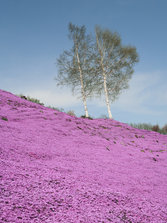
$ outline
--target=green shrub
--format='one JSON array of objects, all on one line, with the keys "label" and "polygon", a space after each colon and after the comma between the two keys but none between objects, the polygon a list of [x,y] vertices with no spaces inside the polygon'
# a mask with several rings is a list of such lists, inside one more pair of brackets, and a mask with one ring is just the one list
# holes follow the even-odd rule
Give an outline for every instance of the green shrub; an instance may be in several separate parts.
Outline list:
[{"label": "green shrub", "polygon": [[20,95],[16,95],[23,99],[36,103],[42,105],[44,105],[44,103],[41,103],[39,99],[31,98],[33,97],[27,96],[27,97],[21,94]]},{"label": "green shrub", "polygon": [[159,132],[160,132],[160,130],[159,125],[155,125],[153,126],[152,127],[152,131]]},{"label": "green shrub", "polygon": [[8,121],[7,117],[2,116],[1,119],[5,121]]},{"label": "green shrub", "polygon": [[27,97],[23,95],[20,95],[21,98],[27,100]]},{"label": "green shrub", "polygon": [[162,130],[167,133],[167,124],[163,126]]},{"label": "green shrub", "polygon": [[167,134],[167,124],[162,128],[159,127],[159,125],[153,125],[145,123],[137,124],[130,123],[129,125],[135,128],[140,129],[148,130],[158,132],[162,134]]},{"label": "green shrub", "polygon": [[92,120],[93,120],[93,118],[89,116],[89,117],[84,116],[86,115],[82,115],[81,118],[86,118]]},{"label": "green shrub", "polygon": [[71,116],[76,116],[74,112],[74,111],[71,110],[66,113]]},{"label": "green shrub", "polygon": [[138,129],[150,130],[151,132],[152,128],[152,125],[150,124],[144,123],[140,123],[136,124],[130,123],[130,127],[131,126]]},{"label": "green shrub", "polygon": [[163,126],[161,130],[162,135],[163,134],[167,134],[167,124]]},{"label": "green shrub", "polygon": [[44,105],[44,103],[41,103],[39,99],[32,98],[28,96],[27,99],[29,101],[42,105]]}]

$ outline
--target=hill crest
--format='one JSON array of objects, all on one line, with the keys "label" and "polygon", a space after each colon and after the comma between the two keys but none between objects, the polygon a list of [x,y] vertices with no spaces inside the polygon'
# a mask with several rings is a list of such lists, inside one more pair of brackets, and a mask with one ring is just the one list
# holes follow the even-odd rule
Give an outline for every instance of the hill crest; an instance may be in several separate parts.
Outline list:
[{"label": "hill crest", "polygon": [[1,187],[2,195],[0,201],[0,206],[2,210],[0,214],[0,221],[5,222],[68,222],[74,223],[113,222],[167,222],[167,164],[167,136],[154,132],[132,128],[126,124],[113,120],[105,120],[101,119],[91,120],[81,118],[77,118],[69,115],[20,98],[8,92],[0,90],[0,151]]}]

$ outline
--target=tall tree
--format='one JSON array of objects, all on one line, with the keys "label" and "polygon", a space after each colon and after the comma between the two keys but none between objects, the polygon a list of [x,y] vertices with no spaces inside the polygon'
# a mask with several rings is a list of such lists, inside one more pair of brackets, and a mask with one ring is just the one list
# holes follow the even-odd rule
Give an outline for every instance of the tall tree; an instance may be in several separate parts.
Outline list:
[{"label": "tall tree", "polygon": [[78,90],[82,98],[83,104],[84,104],[85,116],[88,117],[87,101],[87,97],[91,94],[92,89],[89,87],[91,82],[90,83],[91,74],[90,76],[91,70],[91,65],[90,67],[92,54],[91,53],[91,39],[89,35],[86,35],[86,30],[85,26],[81,26],[81,27],[76,26],[71,23],[69,23],[69,38],[73,43],[73,47],[69,51],[65,51],[62,53],[57,61],[58,68],[58,74],[56,78],[54,79],[57,81],[57,85],[64,85],[71,86],[73,94],[74,93],[78,93]]},{"label": "tall tree", "polygon": [[95,56],[96,77],[93,79],[94,81],[93,85],[97,87],[92,88],[96,95],[101,95],[105,92],[105,99],[107,107],[109,117],[111,120],[112,116],[110,107],[110,103],[114,101],[118,97],[122,90],[129,88],[128,83],[133,73],[133,67],[136,62],[138,62],[138,55],[135,47],[127,46],[122,46],[121,39],[119,35],[108,30],[104,30],[97,26],[96,26],[95,30],[96,40],[95,47],[95,51],[94,58]]}]

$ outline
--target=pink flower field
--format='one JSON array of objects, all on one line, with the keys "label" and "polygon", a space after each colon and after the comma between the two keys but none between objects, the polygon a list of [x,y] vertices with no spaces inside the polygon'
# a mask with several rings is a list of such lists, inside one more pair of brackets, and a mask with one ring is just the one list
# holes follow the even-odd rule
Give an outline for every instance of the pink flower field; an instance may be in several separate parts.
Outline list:
[{"label": "pink flower field", "polygon": [[92,120],[70,116],[66,114],[20,98],[10,93],[0,90],[0,223],[8,222],[13,223],[104,223],[112,222],[115,223],[123,222],[128,223],[167,223],[167,135],[162,135],[158,133],[149,131],[136,129],[114,120],[108,120],[98,119]]}]

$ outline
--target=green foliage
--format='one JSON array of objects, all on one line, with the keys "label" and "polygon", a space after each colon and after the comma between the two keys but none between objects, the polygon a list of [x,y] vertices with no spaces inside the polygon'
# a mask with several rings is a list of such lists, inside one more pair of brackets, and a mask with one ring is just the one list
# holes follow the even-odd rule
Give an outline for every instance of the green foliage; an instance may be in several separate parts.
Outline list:
[{"label": "green foliage", "polygon": [[71,110],[66,113],[71,116],[76,116],[74,111]]},{"label": "green foliage", "polygon": [[57,83],[58,86],[70,86],[72,90],[73,94],[77,94],[80,98],[81,97],[84,104],[85,112],[86,116],[88,116],[87,106],[86,101],[88,95],[90,95],[90,92],[88,92],[87,87],[91,84],[89,79],[91,70],[91,65],[90,67],[91,61],[91,39],[89,35],[86,35],[86,30],[85,26],[78,27],[70,23],[68,28],[69,30],[69,39],[72,40],[73,45],[71,49],[67,51],[67,50],[64,51],[57,60],[58,71],[58,75],[55,79]]},{"label": "green foliage", "polygon": [[25,96],[21,94],[17,96],[21,97],[20,98],[33,102],[41,105],[44,105],[44,103],[41,103],[39,99],[33,98],[29,96]]},{"label": "green foliage", "polygon": [[32,98],[28,96],[27,99],[28,100],[35,103],[42,105],[44,105],[44,103],[41,103],[39,99],[33,98]]},{"label": "green foliage", "polygon": [[159,125],[154,125],[145,123],[137,124],[130,123],[130,127],[131,126],[138,129],[143,129],[153,131],[158,132],[162,134],[167,134],[167,124],[165,125],[163,126],[165,127],[160,128]]},{"label": "green foliage", "polygon": [[152,131],[159,132],[160,132],[160,130],[159,125],[155,125],[153,126],[152,127]]},{"label": "green foliage", "polygon": [[8,121],[7,117],[2,116],[1,119],[5,121]]},{"label": "green foliage", "polygon": [[23,95],[20,95],[21,98],[27,100],[27,97]]},{"label": "green foliage", "polygon": [[108,30],[104,30],[97,26],[95,29],[95,36],[93,37],[90,35],[86,35],[86,27],[84,26],[79,27],[70,23],[68,28],[69,30],[69,37],[73,44],[72,48],[63,52],[57,60],[58,71],[58,75],[55,79],[58,85],[63,86],[71,86],[72,92],[80,96],[81,96],[84,106],[86,117],[88,117],[87,105],[86,101],[88,97],[99,97],[105,93],[106,101],[110,119],[112,117],[109,106],[110,102],[112,102],[117,99],[119,95],[123,90],[128,88],[128,82],[132,76],[133,72],[133,67],[136,62],[138,62],[138,55],[135,47],[129,46],[122,46],[121,39],[118,33]]},{"label": "green foliage", "polygon": [[167,134],[167,124],[165,124],[162,129],[163,130],[161,130],[163,134]]},{"label": "green foliage", "polygon": [[[95,71],[96,76],[94,79],[96,86],[94,93],[98,96],[100,96],[107,93],[111,103],[112,102],[115,101],[123,90],[129,87],[128,83],[132,76],[133,72],[133,68],[134,64],[138,62],[138,55],[135,47],[129,46],[123,46],[122,44],[120,35],[107,29],[102,29],[98,26],[96,26],[95,31],[96,35],[95,54],[95,67],[96,73]],[[105,80],[106,82],[107,92],[105,92],[104,85]]]},{"label": "green foliage", "polygon": [[150,131],[152,130],[152,125],[150,124],[144,123],[140,123],[136,124],[130,123],[130,127],[131,126],[135,128],[147,130],[151,130]]},{"label": "green foliage", "polygon": [[52,106],[46,106],[49,108],[62,112],[64,112],[64,109],[62,108],[60,108]]},{"label": "green foliage", "polygon": [[93,120],[93,118],[89,116],[89,117],[84,116],[86,115],[82,115],[81,118],[86,118],[92,120]]}]

